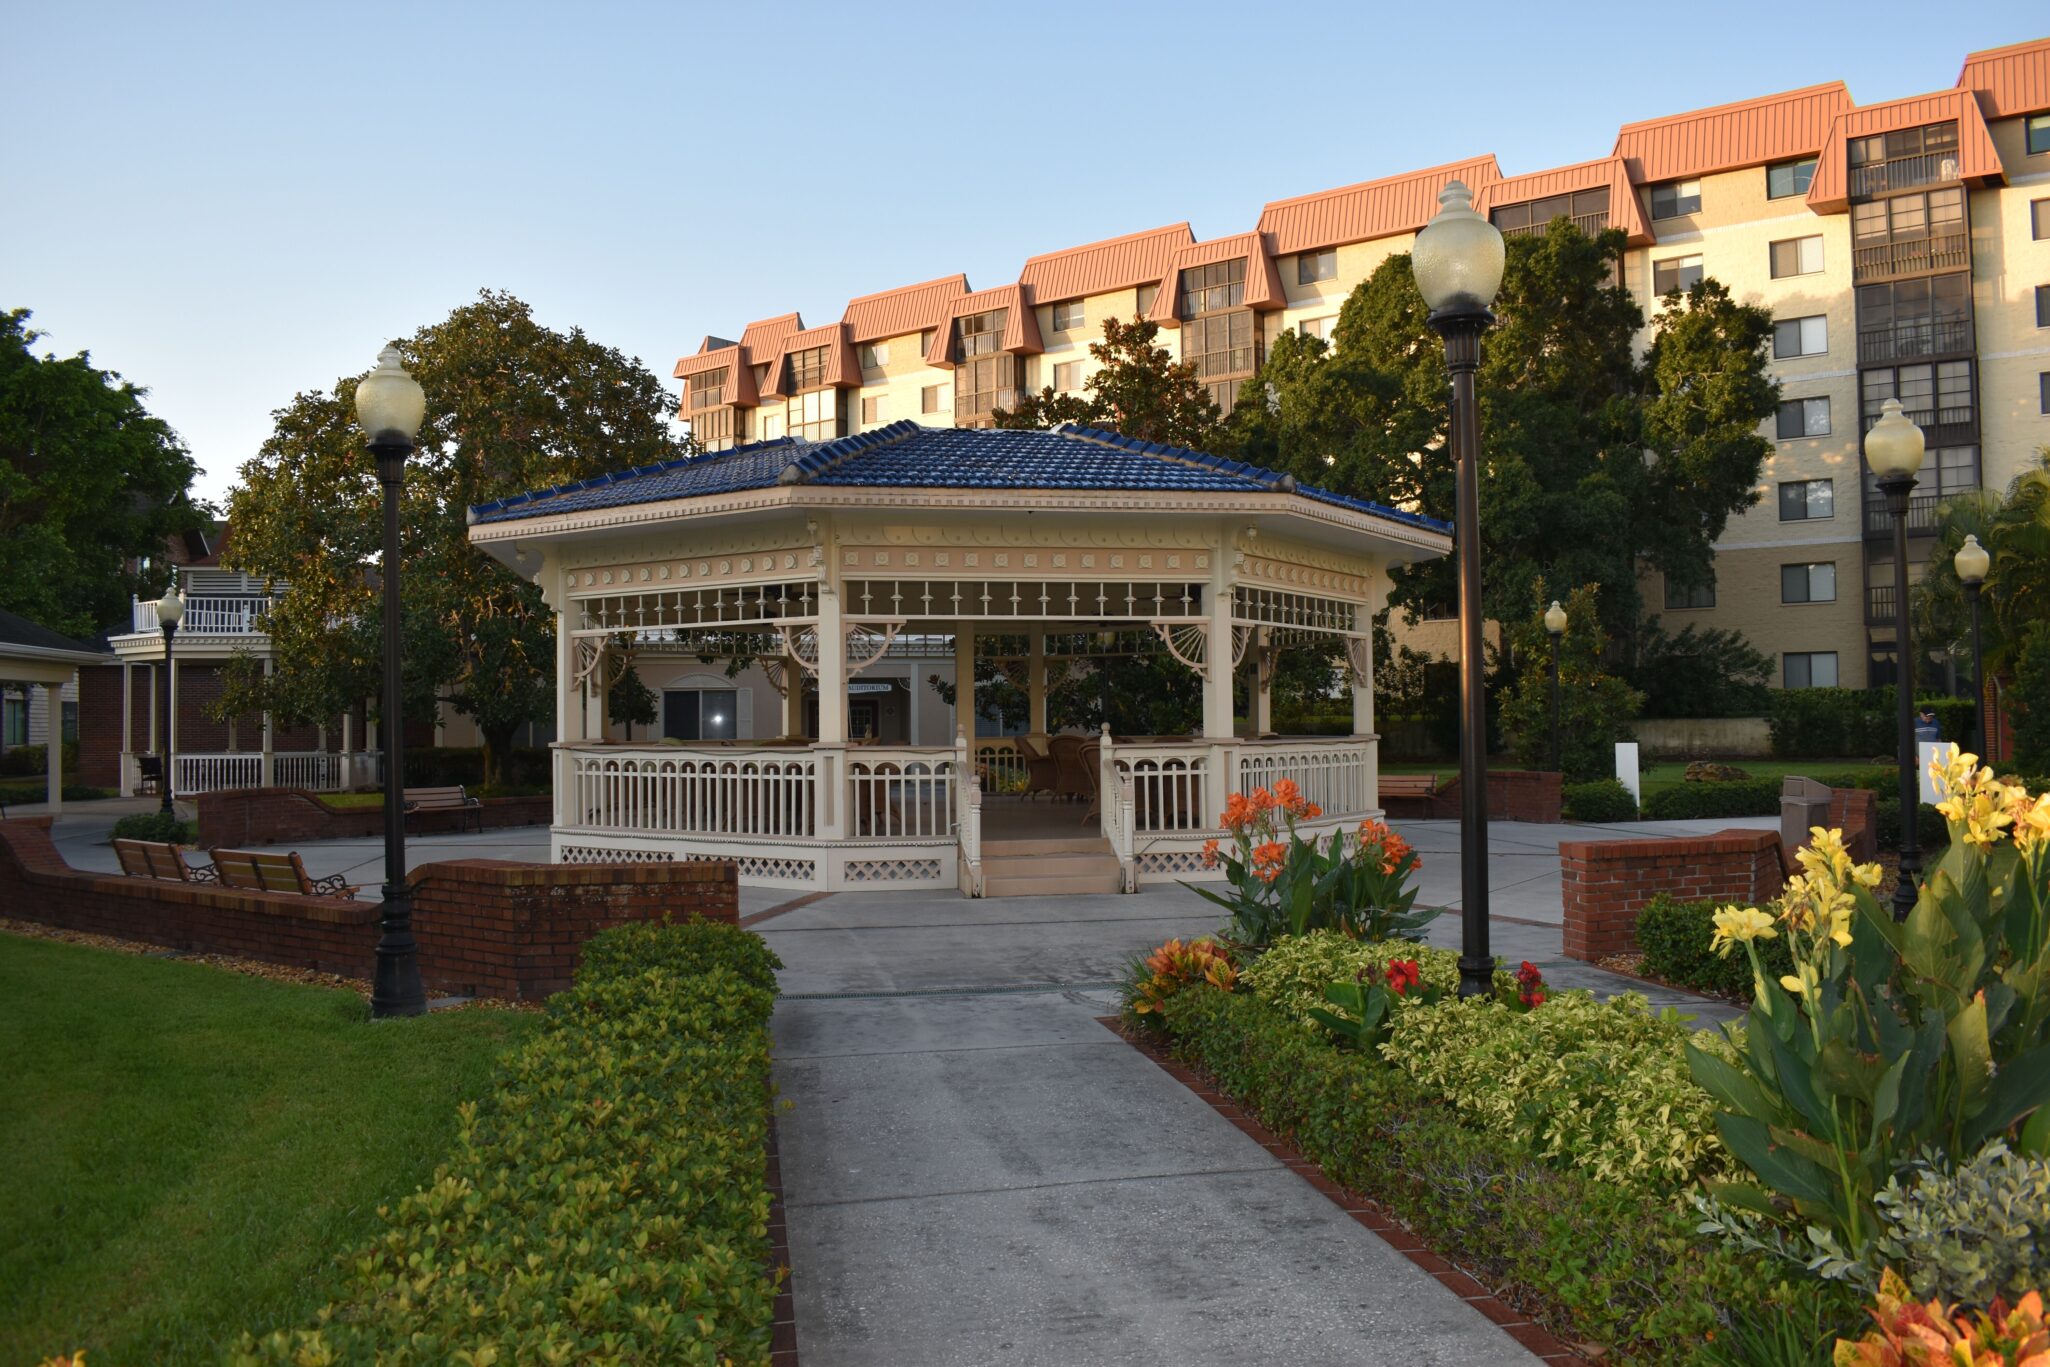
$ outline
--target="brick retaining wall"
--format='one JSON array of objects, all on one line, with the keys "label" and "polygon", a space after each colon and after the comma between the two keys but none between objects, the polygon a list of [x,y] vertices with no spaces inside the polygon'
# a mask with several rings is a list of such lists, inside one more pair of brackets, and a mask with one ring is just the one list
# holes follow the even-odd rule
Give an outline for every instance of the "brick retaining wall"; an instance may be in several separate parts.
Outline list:
[{"label": "brick retaining wall", "polygon": [[[1561,774],[1549,771],[1515,771],[1491,770],[1487,772],[1488,812],[1489,819],[1554,824],[1561,820]],[[1430,817],[1442,819],[1458,819],[1461,815],[1462,781],[1456,775],[1431,797]]]},{"label": "brick retaining wall", "polygon": [[[608,925],[697,915],[731,924],[738,921],[737,867],[728,861],[568,866],[460,859],[415,868],[415,932],[423,975],[430,992],[537,1000],[569,985],[583,941]],[[379,907],[377,903],[263,893],[90,873],[70,868],[49,837],[50,817],[0,820],[0,903],[9,917],[193,952],[220,953],[365,978],[371,977]]]},{"label": "brick retaining wall", "polygon": [[[302,841],[380,836],[383,829],[383,807],[336,807],[317,794],[298,788],[277,787],[220,791],[197,795],[199,844],[205,848],[292,843]],[[552,797],[547,795],[483,799],[482,826],[486,829],[549,824],[552,818]],[[452,810],[419,812],[406,817],[409,834],[472,829],[473,815]]]},{"label": "brick retaining wall", "polygon": [[1659,892],[1685,900],[1725,900],[1754,906],[1778,896],[1785,883],[1780,835],[1774,831],[1728,830],[1711,836],[1694,838],[1561,842],[1559,849],[1562,863],[1563,947],[1567,956],[1591,962],[1610,955],[1635,952],[1634,930],[1638,911]]}]

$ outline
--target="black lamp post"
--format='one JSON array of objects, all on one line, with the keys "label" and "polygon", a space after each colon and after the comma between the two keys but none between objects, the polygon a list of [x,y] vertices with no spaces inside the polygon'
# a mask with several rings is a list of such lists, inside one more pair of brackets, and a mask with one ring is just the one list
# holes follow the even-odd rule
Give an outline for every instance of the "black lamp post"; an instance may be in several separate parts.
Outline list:
[{"label": "black lamp post", "polygon": [[1444,338],[1451,392],[1449,438],[1457,473],[1455,519],[1461,659],[1461,889],[1462,939],[1460,996],[1467,997],[1492,993],[1494,961],[1489,945],[1487,859],[1486,723],[1478,499],[1479,419],[1475,384],[1481,358],[1480,336],[1495,320],[1489,308],[1501,284],[1506,253],[1500,231],[1472,210],[1470,189],[1457,180],[1449,182],[1439,196],[1440,211],[1418,235],[1412,249],[1413,276],[1430,311],[1428,324]]},{"label": "black lamp post", "polygon": [[1551,724],[1551,753],[1554,772],[1562,772],[1561,723],[1560,644],[1567,623],[1567,614],[1558,601],[1554,600],[1544,615],[1544,623],[1550,642]]},{"label": "black lamp post", "polygon": [[1991,737],[1987,707],[1981,631],[1981,590],[1990,569],[1990,554],[1978,541],[1976,535],[1968,535],[1952,561],[1969,605],[1972,660],[1972,677],[1974,681],[1979,753],[1983,759],[1990,759]]},{"label": "black lamp post", "polygon": [[1897,920],[1905,920],[1915,906],[1921,862],[1918,840],[1919,764],[1913,725],[1914,658],[1908,609],[1907,524],[1909,500],[1924,455],[1925,439],[1919,427],[1905,418],[1900,401],[1890,398],[1882,405],[1882,415],[1865,439],[1865,455],[1893,521],[1894,586],[1897,662],[1897,758],[1899,769],[1900,833],[1898,873],[1893,912]]},{"label": "black lamp post", "polygon": [[173,641],[184,612],[184,604],[177,587],[174,570],[173,583],[155,606],[162,633],[164,648],[165,683],[159,705],[162,742],[159,756],[162,768],[160,777],[161,813],[167,818],[173,818],[172,760],[173,752],[171,725],[173,717],[171,677]]},{"label": "black lamp post", "polygon": [[383,506],[382,585],[384,623],[383,680],[385,876],[379,941],[376,946],[371,1011],[373,1018],[421,1015],[427,1008],[412,928],[412,906],[405,859],[403,796],[404,756],[400,664],[400,557],[399,514],[404,465],[425,414],[424,391],[402,367],[399,349],[391,344],[380,353],[377,367],[359,383],[356,393],[357,416],[377,464]]}]

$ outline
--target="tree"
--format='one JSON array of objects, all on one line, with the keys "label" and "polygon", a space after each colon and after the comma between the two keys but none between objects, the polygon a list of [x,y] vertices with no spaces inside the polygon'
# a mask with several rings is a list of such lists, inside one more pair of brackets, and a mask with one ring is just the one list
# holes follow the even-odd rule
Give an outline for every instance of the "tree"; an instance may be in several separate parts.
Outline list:
[{"label": "tree", "polygon": [[[520,491],[687,455],[695,446],[671,433],[672,398],[643,364],[572,329],[561,333],[538,324],[527,305],[507,293],[488,292],[397,344],[427,395],[427,418],[407,470],[402,506],[403,676],[409,715],[424,717],[437,696],[475,720],[487,743],[486,781],[501,781],[517,727],[550,715],[554,689],[553,617],[536,588],[471,547],[465,534],[468,505]],[[268,683],[248,670],[236,672],[236,710],[269,709],[293,721],[323,718],[379,693],[381,610],[375,572],[381,541],[380,495],[373,462],[353,421],[354,376],[303,394],[275,414],[275,432],[246,465],[230,504],[234,566],[283,585],[269,619],[277,673]]]},{"label": "tree", "polygon": [[[36,355],[31,347],[44,335],[30,326],[28,309],[0,312],[0,606],[68,635],[89,638],[113,624],[126,625],[132,596],[157,597],[166,586],[161,560],[168,537],[205,526],[211,510],[190,500],[187,492],[198,469],[174,431],[143,406],[147,391],[93,365],[84,351],[68,358]],[[143,560],[156,562],[147,575],[129,566]]]},{"label": "tree", "polygon": [[1627,680],[1644,695],[1644,715],[1662,718],[1762,717],[1769,710],[1773,661],[1754,648],[1742,632],[1717,628],[1702,630],[1689,623],[1677,636],[1668,634],[1654,615],[1641,626]]},{"label": "tree", "polygon": [[658,718],[658,701],[652,690],[647,687],[635,668],[628,666],[608,692],[608,714],[611,722],[628,726],[628,740],[632,739],[632,726],[637,725],[653,725]]},{"label": "tree", "polygon": [[1088,398],[1044,389],[1039,395],[1027,395],[1016,410],[995,409],[992,422],[999,428],[1047,429],[1067,420],[1115,430],[1123,436],[1206,451],[1219,431],[1220,409],[1189,363],[1175,361],[1166,349],[1154,345],[1160,325],[1144,319],[1128,324],[1114,317],[1104,319],[1103,341],[1090,343],[1089,352],[1099,367],[1085,382]]},{"label": "tree", "polygon": [[[1626,641],[1638,626],[1640,570],[1660,569],[1681,585],[1702,581],[1728,517],[1755,503],[1758,474],[1771,446],[1757,431],[1777,403],[1777,389],[1764,370],[1769,313],[1734,302],[1726,288],[1710,279],[1663,299],[1643,358],[1636,353],[1645,313],[1619,281],[1624,237],[1613,229],[1591,238],[1561,221],[1543,236],[1512,239],[1497,308],[1501,321],[1483,343],[1481,526],[1485,549],[1484,612],[1498,621],[1521,614],[1540,578],[1597,585],[1606,633]],[[1231,454],[1327,488],[1451,520],[1454,488],[1441,342],[1429,329],[1407,256],[1398,254],[1352,292],[1341,311],[1332,344],[1283,333],[1248,391],[1266,390],[1266,402],[1241,402],[1227,423],[1221,444]],[[1408,612],[1454,597],[1450,557],[1399,572],[1393,600]]]},{"label": "tree", "polygon": [[[1613,774],[1613,745],[1629,737],[1629,724],[1641,711],[1644,696],[1603,669],[1605,642],[1601,632],[1589,626],[1600,621],[1597,586],[1588,583],[1572,591],[1564,601],[1569,625],[1559,642],[1560,678],[1560,769],[1567,783],[1605,778]],[[1504,625],[1504,633],[1522,668],[1501,701],[1501,724],[1517,762],[1533,768],[1550,768],[1552,751],[1550,651],[1552,642],[1542,620],[1548,602],[1543,578],[1535,581],[1531,608]]]},{"label": "tree", "polygon": [[2050,448],[2044,448],[2001,494],[1980,489],[1959,495],[1941,506],[1937,533],[1922,578],[1914,584],[1910,601],[1919,640],[1934,648],[1950,642],[1968,645],[1969,610],[1952,561],[1967,534],[1976,535],[1992,559],[1982,591],[1982,635],[1989,674],[2008,674],[2014,667],[2024,638],[2033,624],[2050,621]]}]

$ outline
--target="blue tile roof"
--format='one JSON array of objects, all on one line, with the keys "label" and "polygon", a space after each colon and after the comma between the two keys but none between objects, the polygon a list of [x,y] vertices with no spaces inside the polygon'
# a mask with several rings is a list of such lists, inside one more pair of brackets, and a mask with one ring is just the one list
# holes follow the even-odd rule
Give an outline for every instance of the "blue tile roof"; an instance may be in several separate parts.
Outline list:
[{"label": "blue tile roof", "polygon": [[801,483],[840,487],[1197,492],[1288,492],[1404,524],[1449,533],[1449,523],[1296,483],[1292,477],[1208,453],[1136,440],[1108,431],[1068,424],[1051,431],[938,428],[903,420],[870,432],[818,444],[783,438],[542,489],[472,506],[471,521],[488,523]]}]

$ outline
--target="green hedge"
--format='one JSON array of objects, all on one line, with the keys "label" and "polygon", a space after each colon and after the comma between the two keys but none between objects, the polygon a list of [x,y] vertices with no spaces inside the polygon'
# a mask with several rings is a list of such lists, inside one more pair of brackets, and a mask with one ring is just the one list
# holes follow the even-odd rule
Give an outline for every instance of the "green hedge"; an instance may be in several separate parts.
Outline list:
[{"label": "green hedge", "polygon": [[1638,820],[1638,808],[1628,789],[1618,780],[1612,778],[1589,782],[1563,785],[1561,812],[1566,820],[1585,822],[1616,822]]},{"label": "green hedge", "polygon": [[[1897,797],[1882,793],[1875,805],[1875,834],[1879,850],[1886,851],[1897,849],[1901,835],[1900,804]],[[1933,806],[1919,805],[1918,842],[1923,854],[1948,847],[1949,839],[1948,825]]]},{"label": "green hedge", "polygon": [[119,818],[112,828],[111,838],[173,843],[190,846],[197,843],[197,824],[157,810],[144,813],[133,813]]},{"label": "green hedge", "polygon": [[462,1106],[458,1146],[431,1183],[389,1208],[386,1233],[347,1259],[348,1291],[310,1328],[245,1339],[229,1360],[237,1364],[514,1362],[768,1362],[777,1274],[770,1266],[765,1150],[771,1103],[769,1021],[777,961],[757,937],[729,926],[624,926],[591,940],[574,987],[552,999],[544,1028],[503,1058],[491,1096]]},{"label": "green hedge", "polygon": [[[1785,1274],[1695,1234],[1698,1217],[1676,1191],[1654,1194],[1543,1160],[1528,1145],[1463,1122],[1452,1105],[1426,1093],[1402,1070],[1332,1047],[1256,997],[1201,988],[1169,997],[1159,1017],[1177,1055],[1214,1077],[1225,1094],[1294,1142],[1333,1179],[1386,1205],[1435,1251],[1473,1271],[1505,1298],[1568,1339],[1609,1345],[1613,1362],[1679,1363],[1719,1325],[1718,1309],[1741,1312],[1786,1296],[1801,1303],[1796,1313],[1813,1313],[1815,1284],[1775,1288]],[[1829,1317],[1849,1332],[1860,1320],[1854,1298],[1829,1303]]]},{"label": "green hedge", "polygon": [[[47,801],[46,781],[30,784],[16,784],[0,785],[0,802],[9,805],[40,803]],[[65,801],[101,800],[117,796],[113,790],[78,784],[65,783],[60,793]]]},{"label": "green hedge", "polygon": [[[1645,974],[1680,986],[1746,1000],[1751,997],[1752,976],[1748,958],[1739,948],[1726,957],[1717,957],[1710,948],[1713,931],[1713,914],[1719,904],[1712,901],[1681,901],[1659,893],[1639,911],[1635,932],[1637,946],[1644,956],[1641,967]],[[1792,968],[1785,938],[1760,941],[1765,967],[1776,976],[1791,973]]]},{"label": "green hedge", "polygon": [[[23,744],[10,747],[0,753],[0,777],[39,777],[47,774],[47,746],[43,744]],[[79,742],[75,739],[63,742],[63,765],[66,772],[76,772],[79,764]]]},{"label": "green hedge", "polygon": [[[419,747],[407,750],[405,757],[406,785],[413,787],[462,786],[475,789],[484,783],[485,752],[482,747]],[[551,753],[545,748],[517,748],[512,751],[504,789],[547,791],[552,783]]]},{"label": "green hedge", "polygon": [[[1773,692],[1769,726],[1773,755],[1784,758],[1815,758],[1888,755],[1896,752],[1898,731],[1894,691],[1890,686],[1866,690],[1842,688],[1781,689]],[[1942,738],[1970,747],[1975,741],[1976,709],[1973,699],[1921,694],[1914,705],[1934,711]]]},{"label": "green hedge", "polygon": [[1684,782],[1651,794],[1642,805],[1645,820],[1701,819],[1779,815],[1781,780],[1772,778],[1713,782]]}]

